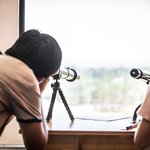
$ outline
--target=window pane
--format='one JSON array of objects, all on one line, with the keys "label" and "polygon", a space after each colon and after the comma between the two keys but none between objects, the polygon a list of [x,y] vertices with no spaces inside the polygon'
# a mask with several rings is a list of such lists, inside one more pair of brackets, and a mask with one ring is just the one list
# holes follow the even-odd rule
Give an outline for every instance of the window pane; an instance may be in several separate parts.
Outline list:
[{"label": "window pane", "polygon": [[[25,26],[26,30],[33,28],[40,30],[41,32],[45,32],[56,38],[63,52],[63,58],[62,67],[71,67],[75,69],[81,78],[73,82],[69,82],[63,79],[60,79],[61,84],[61,88],[69,105],[73,111],[77,110],[85,113],[98,112],[122,112],[126,114],[131,114],[134,110],[142,101],[143,96],[147,86],[145,82],[135,79],[130,76],[130,69],[137,68],[148,70],[150,71],[149,63],[150,43],[149,45],[150,37],[150,2],[146,0],[106,0],[108,1],[100,0],[47,0],[43,1],[39,0],[33,1],[27,0],[26,5]],[[49,105],[51,99],[52,91],[51,83],[42,96]],[[62,101],[58,95],[55,103],[62,105]]]}]

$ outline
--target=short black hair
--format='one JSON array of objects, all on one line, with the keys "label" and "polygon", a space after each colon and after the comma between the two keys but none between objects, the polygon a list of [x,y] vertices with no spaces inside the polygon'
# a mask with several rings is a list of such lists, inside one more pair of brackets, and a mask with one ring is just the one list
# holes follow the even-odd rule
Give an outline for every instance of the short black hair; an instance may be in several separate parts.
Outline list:
[{"label": "short black hair", "polygon": [[29,30],[21,34],[20,36],[17,40],[12,47],[7,50],[6,50],[5,54],[12,56],[22,61],[28,65],[33,71],[36,77],[39,78],[45,77],[46,78],[50,76],[56,72],[59,68],[61,64],[62,58],[62,52],[60,47],[56,40],[51,36],[47,34],[41,33],[37,30],[33,29],[31,30]]}]

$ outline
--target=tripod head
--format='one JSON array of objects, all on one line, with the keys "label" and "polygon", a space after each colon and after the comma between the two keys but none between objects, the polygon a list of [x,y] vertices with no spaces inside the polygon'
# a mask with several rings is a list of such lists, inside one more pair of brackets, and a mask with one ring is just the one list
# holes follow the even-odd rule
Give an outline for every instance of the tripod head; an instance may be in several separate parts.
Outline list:
[{"label": "tripod head", "polygon": [[58,81],[60,78],[59,74],[57,74],[53,76],[53,79],[57,80],[55,82],[51,84],[51,86],[53,89],[54,90],[60,90],[60,83]]},{"label": "tripod head", "polygon": [[53,76],[52,75],[53,79],[58,80],[60,79],[60,74],[57,74]]}]

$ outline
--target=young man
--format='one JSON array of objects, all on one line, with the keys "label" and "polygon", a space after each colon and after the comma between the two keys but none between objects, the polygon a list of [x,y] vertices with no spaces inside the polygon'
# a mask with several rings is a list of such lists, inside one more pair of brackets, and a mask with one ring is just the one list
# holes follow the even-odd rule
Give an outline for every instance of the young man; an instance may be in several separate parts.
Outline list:
[{"label": "young man", "polygon": [[134,140],[134,142],[138,148],[138,149],[143,150],[150,150],[150,87],[149,85],[145,96],[145,97],[143,101],[143,103],[139,109],[138,113],[141,117],[142,115],[142,119],[139,124],[135,133]]},{"label": "young man", "polygon": [[30,30],[23,33],[14,44],[14,45],[5,52],[4,55],[0,55],[0,135],[1,135],[5,127],[11,120],[15,116],[20,126],[21,131],[26,149],[29,150],[43,150],[46,148],[48,137],[48,133],[46,127],[46,122],[43,113],[42,108],[41,95],[47,84],[49,80],[49,77],[56,73],[59,69],[61,64],[62,57],[62,53],[60,48],[57,42],[54,38],[47,34],[43,34],[36,30]]}]

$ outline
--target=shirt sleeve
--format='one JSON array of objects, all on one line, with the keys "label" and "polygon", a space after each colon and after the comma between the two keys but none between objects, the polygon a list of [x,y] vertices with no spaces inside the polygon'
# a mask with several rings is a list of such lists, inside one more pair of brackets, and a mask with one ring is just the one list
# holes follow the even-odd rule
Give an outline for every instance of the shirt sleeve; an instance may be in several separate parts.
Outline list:
[{"label": "shirt sleeve", "polygon": [[137,113],[139,113],[137,114],[143,117],[143,118],[149,121],[150,121],[150,86],[148,86],[146,93],[144,97],[143,102]]},{"label": "shirt sleeve", "polygon": [[18,59],[15,58],[10,56],[5,55],[1,58],[0,65],[0,71],[1,69],[0,76],[0,84],[1,90],[0,88],[1,100],[5,107],[5,111],[6,111],[11,114],[15,115],[18,121],[30,122],[33,121],[42,121],[43,115],[41,109],[42,106],[40,89],[39,88],[39,84],[34,74],[33,70],[29,68],[26,64]]},{"label": "shirt sleeve", "polygon": [[29,92],[29,90],[24,93],[24,94],[21,98],[21,100],[18,100],[20,99],[19,97],[17,102],[18,103],[13,103],[13,105],[14,113],[16,117],[18,122],[24,123],[37,122],[41,122],[42,120],[42,115],[41,108],[42,106],[41,102],[41,98],[39,94],[35,92],[32,88]]},{"label": "shirt sleeve", "polygon": [[38,83],[36,79],[37,78],[30,78],[26,77],[24,78],[18,79],[10,82],[12,83],[8,85],[10,86],[6,88],[5,85],[2,87],[7,89],[5,89],[6,95],[5,93],[5,97],[7,101],[9,111],[15,115],[17,119],[18,122],[26,123],[31,122],[41,122],[43,117],[41,110],[42,110],[42,105],[40,92]]},{"label": "shirt sleeve", "polygon": [[16,99],[17,100],[14,104],[14,101],[13,104],[14,112],[17,118],[17,121],[22,122],[41,122],[42,120],[42,115],[41,108],[42,106],[41,101],[41,97],[39,93],[38,93],[36,89],[38,89],[35,86],[36,84],[32,86],[27,88],[28,89],[21,90],[22,94],[19,94],[18,92]]}]

